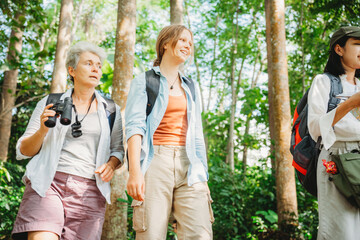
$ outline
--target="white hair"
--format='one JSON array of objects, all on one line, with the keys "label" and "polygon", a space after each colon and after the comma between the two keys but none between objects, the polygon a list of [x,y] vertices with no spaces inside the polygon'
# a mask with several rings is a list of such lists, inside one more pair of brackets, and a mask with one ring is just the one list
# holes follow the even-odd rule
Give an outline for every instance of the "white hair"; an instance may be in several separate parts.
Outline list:
[{"label": "white hair", "polygon": [[[96,55],[100,58],[101,63],[103,64],[104,60],[106,59],[107,55],[104,49],[92,43],[85,41],[82,41],[78,42],[69,49],[66,60],[66,66],[68,73],[69,73],[68,67],[73,67],[71,68],[76,69],[77,64],[78,64],[81,53],[86,52],[90,52]],[[74,81],[73,77],[69,74],[72,82]]]}]

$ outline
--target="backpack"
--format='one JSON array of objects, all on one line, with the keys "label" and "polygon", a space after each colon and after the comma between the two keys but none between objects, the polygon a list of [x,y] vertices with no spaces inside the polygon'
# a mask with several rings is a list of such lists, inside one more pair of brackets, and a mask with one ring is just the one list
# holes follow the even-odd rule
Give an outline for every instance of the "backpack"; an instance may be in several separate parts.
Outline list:
[{"label": "backpack", "polygon": [[[116,106],[114,101],[113,100],[106,97],[103,97],[107,103],[107,107],[105,103],[104,104],[104,108],[106,112],[106,115],[108,119],[110,130],[110,134],[111,134],[113,127],[116,115]],[[64,94],[62,93],[51,93],[48,98],[46,104],[47,105],[53,102],[57,102],[61,97]]]},{"label": "backpack", "polygon": [[[309,88],[299,102],[295,110],[293,120],[293,125],[291,134],[290,151],[293,156],[293,160],[292,164],[296,172],[300,182],[306,190],[314,196],[317,197],[317,186],[316,175],[318,158],[320,151],[321,135],[316,141],[312,139],[309,133],[307,121],[308,115],[308,96]],[[335,97],[343,91],[340,78],[326,72],[325,75],[327,75],[331,82],[327,112],[331,111],[337,106],[340,101],[341,100]]]},{"label": "backpack", "polygon": [[[148,99],[147,103],[146,116],[149,116],[152,110],[159,92],[160,84],[160,75],[156,74],[154,70],[152,69],[147,71],[146,71],[145,75],[146,81],[146,90]],[[193,80],[190,78],[184,78],[185,85],[186,84],[187,84],[190,90],[193,100],[195,100],[195,88]]]}]

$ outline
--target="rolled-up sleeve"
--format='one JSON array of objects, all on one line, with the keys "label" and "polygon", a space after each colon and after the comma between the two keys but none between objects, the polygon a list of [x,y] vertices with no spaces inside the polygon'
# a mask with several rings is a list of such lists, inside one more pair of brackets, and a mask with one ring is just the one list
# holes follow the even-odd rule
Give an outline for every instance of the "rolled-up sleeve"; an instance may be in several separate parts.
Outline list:
[{"label": "rolled-up sleeve", "polygon": [[328,149],[333,145],[336,140],[336,136],[332,125],[336,112],[336,108],[329,112],[327,112],[330,91],[331,85],[330,79],[325,75],[317,75],[313,81],[312,85],[309,92],[308,99],[308,126],[309,132],[312,138],[316,141],[320,135],[322,138],[322,142],[326,150]]},{"label": "rolled-up sleeve", "polygon": [[146,132],[146,113],[147,99],[146,86],[145,73],[140,74],[140,75],[133,79],[127,99],[126,107],[125,112],[125,125],[126,141],[134,135],[138,134],[144,136]]},{"label": "rolled-up sleeve", "polygon": [[116,115],[114,125],[112,130],[110,148],[110,156],[113,156],[120,160],[121,163],[123,163],[124,152],[123,135],[122,119],[121,114],[120,108],[117,104],[116,107]]},{"label": "rolled-up sleeve", "polygon": [[38,102],[33,112],[24,134],[18,139],[16,146],[16,159],[19,160],[27,159],[31,157],[32,156],[27,156],[21,153],[20,149],[21,143],[23,139],[34,134],[40,127],[40,117],[42,113],[44,110],[46,103],[48,97],[44,98]]}]

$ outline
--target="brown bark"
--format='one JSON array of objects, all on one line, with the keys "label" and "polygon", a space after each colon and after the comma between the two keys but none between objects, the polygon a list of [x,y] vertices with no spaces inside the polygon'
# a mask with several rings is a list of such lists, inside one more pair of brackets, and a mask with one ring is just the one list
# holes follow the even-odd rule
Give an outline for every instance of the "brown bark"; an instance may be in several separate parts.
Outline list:
[{"label": "brown bark", "polygon": [[276,185],[277,203],[278,221],[280,229],[284,230],[286,225],[295,223],[296,219],[289,214],[297,214],[297,204],[295,182],[294,170],[291,164],[292,159],[289,151],[291,122],[289,96],[288,76],[287,67],[285,36],[285,11],[284,0],[265,0],[266,9],[267,31],[267,40],[269,81],[268,85],[269,91],[269,102],[271,113],[272,128],[270,128],[275,145],[276,173]]},{"label": "brown bark", "polygon": [[[134,55],[135,49],[136,14],[136,0],[118,0],[118,9],[117,28],[114,65],[113,90],[112,97],[117,104],[121,107],[122,111],[125,109],[126,101],[133,76]],[[117,170],[115,175],[111,183],[111,194],[112,204],[107,206],[105,220],[102,237],[103,240],[126,239],[127,227],[127,204],[117,201],[118,198],[127,199],[125,192],[126,184],[128,176],[128,172],[125,165],[121,169]]]},{"label": "brown bark", "polygon": [[183,24],[183,0],[170,0],[170,23],[173,24]]},{"label": "brown bark", "polygon": [[125,109],[126,101],[130,86],[131,81],[133,78],[133,72],[135,45],[136,17],[136,0],[118,0],[118,15],[117,24],[116,45],[114,63],[113,90],[112,98],[118,103],[121,109]]},{"label": "brown bark", "polygon": [[72,17],[73,5],[73,0],[61,0],[61,8],[60,12],[58,32],[57,39],[57,43],[55,56],[54,67],[52,78],[51,89],[51,93],[57,93],[64,92],[66,88],[67,71],[65,63],[66,61],[67,52],[70,46],[71,34]]},{"label": "brown bark", "polygon": [[[266,24],[266,28],[267,56],[267,60],[268,84],[269,88],[268,95],[269,103],[272,101],[273,95],[271,90],[270,92],[270,86],[274,85],[273,84],[272,64],[271,44],[271,40],[270,23],[271,19],[270,18],[270,3],[266,0],[265,1],[265,8]],[[273,170],[274,173],[276,168],[275,155],[275,146],[274,141],[273,141],[275,137],[274,135],[275,131],[274,126],[274,121],[273,117],[274,115],[273,104],[269,104],[269,118],[270,138],[270,150],[271,166]]]},{"label": "brown bark", "polygon": [[7,57],[7,61],[10,65],[10,69],[4,72],[4,79],[1,96],[0,103],[0,160],[5,161],[7,160],[8,148],[9,140],[11,132],[12,113],[12,109],[14,108],[16,97],[16,91],[18,74],[18,70],[17,66],[19,58],[19,54],[21,54],[22,48],[22,40],[23,34],[22,25],[19,20],[24,17],[21,13],[16,13],[14,21],[18,23],[18,26],[13,26],[10,36],[9,43],[9,48]]}]

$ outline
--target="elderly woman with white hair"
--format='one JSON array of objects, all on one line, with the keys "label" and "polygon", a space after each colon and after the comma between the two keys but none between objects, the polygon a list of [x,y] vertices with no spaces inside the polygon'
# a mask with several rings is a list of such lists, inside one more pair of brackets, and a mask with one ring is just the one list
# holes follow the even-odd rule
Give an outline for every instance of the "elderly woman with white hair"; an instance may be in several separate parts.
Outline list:
[{"label": "elderly woman with white hair", "polygon": [[110,204],[110,181],[114,174],[114,170],[122,165],[124,151],[123,147],[121,114],[119,106],[115,105],[115,119],[111,128],[106,111],[108,103],[95,89],[99,84],[102,73],[101,67],[106,55],[103,49],[93,44],[86,42],[78,42],[69,50],[66,62],[66,66],[74,87],[62,94],[60,101],[68,97],[67,101],[72,100],[72,124],[66,125],[58,123],[50,129],[45,123],[57,113],[51,108],[55,104],[46,104],[48,96],[39,101],[32,115],[24,135],[18,140],[16,148],[18,160],[32,157],[26,167],[26,171],[23,179],[26,187],[12,233],[13,239],[100,239],[104,220],[106,200]]}]

